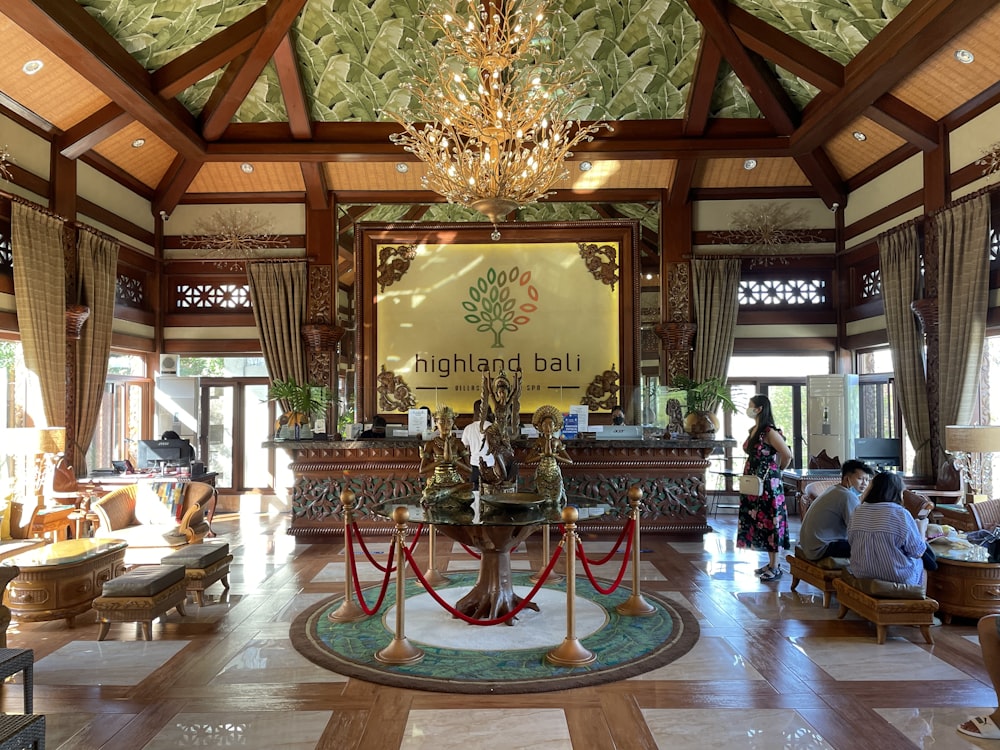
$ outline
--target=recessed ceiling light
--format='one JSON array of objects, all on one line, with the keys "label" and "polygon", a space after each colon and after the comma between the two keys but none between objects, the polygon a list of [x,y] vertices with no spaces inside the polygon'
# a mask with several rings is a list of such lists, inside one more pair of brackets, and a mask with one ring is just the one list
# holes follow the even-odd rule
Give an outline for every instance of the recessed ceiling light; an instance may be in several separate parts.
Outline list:
[{"label": "recessed ceiling light", "polygon": [[240,165],[240,170],[246,174],[251,174],[254,170],[254,166],[250,163],[245,162]]},{"label": "recessed ceiling light", "polygon": [[743,164],[743,168],[748,171],[752,170],[756,168],[758,164],[757,160],[752,158],[747,158]]},{"label": "recessed ceiling light", "polygon": [[960,49],[955,51],[954,55],[955,59],[964,64],[970,64],[975,61],[975,56],[970,50]]},{"label": "recessed ceiling light", "polygon": [[131,146],[136,149],[140,148],[145,145],[145,138],[137,138],[131,142]]},{"label": "recessed ceiling light", "polygon": [[653,278],[653,274],[651,273],[647,273],[645,276],[646,280],[652,280]]},{"label": "recessed ceiling light", "polygon": [[396,163],[395,167],[397,172],[403,174],[409,172],[409,167],[407,163]]},{"label": "recessed ceiling light", "polygon": [[852,135],[854,139],[860,142],[863,142],[867,140],[866,134],[860,131],[853,131]]},{"label": "recessed ceiling light", "polygon": [[579,165],[579,170],[582,172],[586,172],[591,170],[593,166],[592,162],[588,161],[582,161]]},{"label": "recessed ceiling light", "polygon": [[40,71],[44,67],[44,63],[40,60],[28,60],[22,67],[23,72],[28,75],[33,75]]}]

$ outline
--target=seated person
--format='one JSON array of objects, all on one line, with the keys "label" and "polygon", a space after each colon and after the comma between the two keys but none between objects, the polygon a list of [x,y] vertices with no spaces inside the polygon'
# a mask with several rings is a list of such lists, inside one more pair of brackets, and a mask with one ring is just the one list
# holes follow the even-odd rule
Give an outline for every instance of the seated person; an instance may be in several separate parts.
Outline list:
[{"label": "seated person", "polygon": [[363,431],[358,435],[358,439],[374,439],[385,438],[386,434],[386,428],[387,424],[385,419],[380,416],[375,416],[372,427]]},{"label": "seated person", "polygon": [[[983,661],[997,696],[1000,696],[1000,615],[992,614],[979,619],[977,628]],[[957,731],[965,735],[982,739],[1000,739],[1000,707],[987,715],[973,717],[958,726]]]},{"label": "seated person", "polygon": [[623,410],[620,405],[614,405],[611,410],[611,415],[612,425],[625,425],[625,418]]},{"label": "seated person", "polygon": [[858,579],[873,579],[906,585],[919,586],[923,584],[924,555],[930,551],[913,517],[902,504],[903,482],[898,473],[882,472],[875,476],[863,501],[853,513],[848,528],[848,539],[851,549],[849,572]]},{"label": "seated person", "polygon": [[850,558],[850,545],[847,539],[848,525],[852,515],[859,504],[862,493],[874,472],[867,464],[856,460],[848,460],[841,468],[841,482],[823,492],[809,507],[802,520],[799,538],[799,544],[808,560],[817,561],[826,556]]}]

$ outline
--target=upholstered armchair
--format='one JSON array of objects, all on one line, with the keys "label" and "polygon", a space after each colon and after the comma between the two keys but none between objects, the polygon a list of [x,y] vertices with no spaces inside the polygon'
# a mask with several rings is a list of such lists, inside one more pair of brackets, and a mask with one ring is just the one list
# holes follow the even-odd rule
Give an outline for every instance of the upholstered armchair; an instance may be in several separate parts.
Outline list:
[{"label": "upholstered armchair", "polygon": [[165,553],[182,546],[201,542],[210,529],[204,514],[215,490],[211,485],[199,482],[186,482],[183,487],[183,497],[175,516],[164,518],[162,507],[157,507],[158,501],[140,498],[138,485],[131,485],[119,488],[105,495],[93,504],[92,509],[99,519],[98,536],[124,539],[129,545],[129,549],[157,548]]},{"label": "upholstered armchair", "polygon": [[832,486],[839,483],[841,479],[839,477],[822,480],[817,480],[806,485],[801,494],[798,501],[799,503],[798,507],[800,518],[804,516],[810,505],[824,492]]},{"label": "upholstered armchair", "polygon": [[969,508],[975,521],[977,530],[991,530],[1000,525],[1000,499],[988,499],[970,504]]}]

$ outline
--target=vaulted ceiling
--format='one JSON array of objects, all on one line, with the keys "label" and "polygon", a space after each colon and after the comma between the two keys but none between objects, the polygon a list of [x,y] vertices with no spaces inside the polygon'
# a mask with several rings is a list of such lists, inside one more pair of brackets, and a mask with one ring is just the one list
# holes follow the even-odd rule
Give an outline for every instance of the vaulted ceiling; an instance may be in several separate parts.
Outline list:
[{"label": "vaulted ceiling", "polygon": [[[62,156],[84,159],[150,198],[155,212],[170,212],[181,202],[223,201],[258,193],[275,200],[304,199],[312,209],[327,206],[332,191],[341,203],[434,201],[420,186],[421,166],[388,139],[399,127],[380,113],[388,101],[402,94],[408,37],[421,33],[423,0],[5,0],[0,9],[0,110],[51,137]],[[1000,89],[1000,5],[991,0],[565,0],[558,11],[571,58],[590,62],[594,69],[586,97],[576,105],[582,118],[615,121],[615,131],[577,149],[574,160],[594,163],[589,173],[573,169],[554,200],[590,198],[595,209],[663,189],[677,202],[699,195],[765,194],[821,198],[828,205],[845,204],[851,183],[882,159],[939,147],[942,120],[998,96]],[[974,53],[974,62],[966,65],[955,57],[959,48]],[[42,68],[30,75],[22,67],[37,59]]]}]

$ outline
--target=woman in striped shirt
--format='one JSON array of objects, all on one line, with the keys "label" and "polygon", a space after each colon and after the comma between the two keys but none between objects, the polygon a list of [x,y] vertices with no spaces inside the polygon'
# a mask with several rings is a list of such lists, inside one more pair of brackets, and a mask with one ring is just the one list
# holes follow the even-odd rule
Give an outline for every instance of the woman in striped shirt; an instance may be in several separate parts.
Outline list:
[{"label": "woman in striped shirt", "polygon": [[848,529],[848,538],[851,548],[849,572],[857,578],[875,579],[908,585],[922,585],[924,564],[921,558],[928,549],[913,517],[902,504],[903,482],[899,474],[884,472],[876,475],[870,484],[868,492],[861,504],[853,513]]}]

